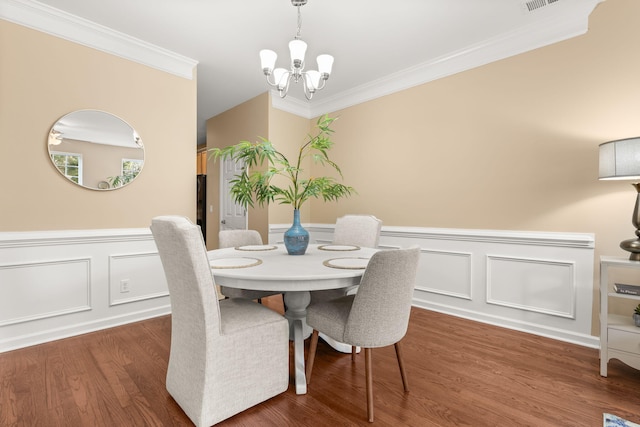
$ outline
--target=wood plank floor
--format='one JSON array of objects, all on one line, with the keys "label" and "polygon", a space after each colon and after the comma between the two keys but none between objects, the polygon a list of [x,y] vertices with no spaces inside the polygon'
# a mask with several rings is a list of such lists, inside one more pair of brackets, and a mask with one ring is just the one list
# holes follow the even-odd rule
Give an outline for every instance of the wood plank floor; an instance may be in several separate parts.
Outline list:
[{"label": "wood plank floor", "polygon": [[[602,426],[602,414],[606,411],[640,424],[640,372],[617,361],[610,362],[608,378],[600,377],[598,355],[596,350],[414,308],[408,333],[404,340],[404,354],[411,392],[404,394],[393,347],[373,350],[375,426]],[[164,384],[170,344],[170,317],[167,316],[0,354],[0,426],[190,426],[189,420],[165,390]],[[350,356],[334,352],[321,339],[308,395],[296,396],[292,382],[287,392],[218,424],[222,426],[337,426],[367,425],[363,353],[353,365]],[[282,310],[280,297],[270,297],[264,303],[278,310]]]}]

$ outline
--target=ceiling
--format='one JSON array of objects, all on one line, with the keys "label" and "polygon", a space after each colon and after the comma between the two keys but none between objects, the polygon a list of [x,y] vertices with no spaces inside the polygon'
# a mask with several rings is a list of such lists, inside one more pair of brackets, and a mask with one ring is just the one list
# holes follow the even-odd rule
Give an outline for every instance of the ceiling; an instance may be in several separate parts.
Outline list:
[{"label": "ceiling", "polygon": [[[318,92],[310,102],[305,100],[300,84],[292,84],[287,99],[311,117],[443,76],[577,35],[585,32],[589,14],[600,0],[311,0],[301,8],[302,24],[301,38],[308,43],[307,68],[317,68],[315,57],[323,52],[335,56],[333,71],[325,89]],[[269,90],[260,68],[259,49],[268,48],[278,52],[277,66],[288,66],[288,42],[296,35],[297,9],[286,0],[39,0],[44,4],[182,55],[197,61],[198,110],[198,143],[205,143],[205,120]],[[583,29],[570,29],[559,35],[557,27],[579,19]],[[524,38],[529,40],[527,47],[512,47]],[[37,3],[30,0],[0,0],[4,2]],[[458,61],[456,67],[444,69],[443,64]],[[540,34],[546,30],[550,35],[543,40]],[[484,49],[490,53],[482,56],[477,53]]]}]

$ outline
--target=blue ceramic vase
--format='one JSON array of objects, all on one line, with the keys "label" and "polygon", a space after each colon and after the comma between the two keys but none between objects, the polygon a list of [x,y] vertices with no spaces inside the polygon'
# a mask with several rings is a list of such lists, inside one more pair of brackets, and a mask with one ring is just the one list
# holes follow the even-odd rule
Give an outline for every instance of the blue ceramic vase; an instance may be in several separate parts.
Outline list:
[{"label": "blue ceramic vase", "polygon": [[298,209],[294,209],[293,226],[284,233],[284,243],[289,255],[304,255],[309,243],[309,232],[300,225],[300,213]]}]

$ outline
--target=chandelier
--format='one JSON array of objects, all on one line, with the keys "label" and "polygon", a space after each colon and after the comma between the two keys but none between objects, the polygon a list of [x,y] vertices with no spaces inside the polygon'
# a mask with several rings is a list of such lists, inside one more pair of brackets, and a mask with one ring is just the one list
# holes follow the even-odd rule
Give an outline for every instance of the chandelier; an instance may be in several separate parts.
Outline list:
[{"label": "chandelier", "polygon": [[289,47],[291,59],[291,67],[289,71],[284,68],[274,68],[277,57],[276,52],[268,49],[260,50],[261,65],[268,84],[276,88],[281,98],[286,96],[292,79],[296,83],[302,80],[305,97],[310,100],[315,92],[324,88],[327,80],[330,75],[334,59],[332,55],[324,54],[317,56],[318,70],[304,70],[305,64],[304,59],[307,47],[306,43],[300,39],[301,27],[301,16],[300,7],[306,4],[308,0],[291,0],[292,5],[297,8],[297,32],[295,38],[289,43]]}]

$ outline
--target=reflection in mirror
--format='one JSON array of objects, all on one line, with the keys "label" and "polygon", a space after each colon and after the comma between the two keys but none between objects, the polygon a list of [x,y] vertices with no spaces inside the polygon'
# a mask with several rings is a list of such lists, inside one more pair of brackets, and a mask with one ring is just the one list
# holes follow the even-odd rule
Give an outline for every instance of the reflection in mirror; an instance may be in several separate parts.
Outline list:
[{"label": "reflection in mirror", "polygon": [[58,171],[69,180],[86,188],[101,190],[109,190],[119,188],[132,182],[141,171],[144,163],[144,148],[140,136],[128,123],[116,116],[103,111],[93,110],[78,110],[65,115],[56,122],[49,133],[48,140],[48,149],[51,160]]}]

